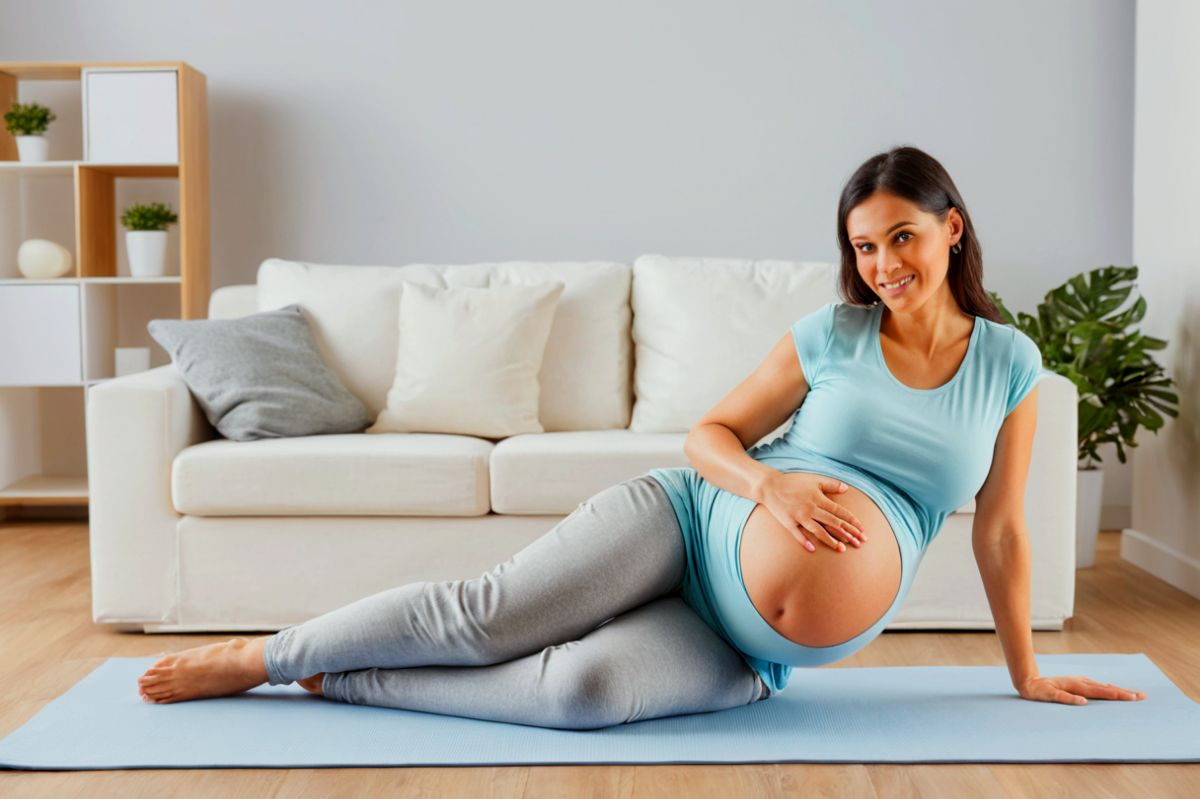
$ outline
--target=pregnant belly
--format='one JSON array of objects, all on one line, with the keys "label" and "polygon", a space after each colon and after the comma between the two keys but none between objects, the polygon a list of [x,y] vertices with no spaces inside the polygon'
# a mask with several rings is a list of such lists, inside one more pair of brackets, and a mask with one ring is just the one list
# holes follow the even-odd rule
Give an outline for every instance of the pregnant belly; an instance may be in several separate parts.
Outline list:
[{"label": "pregnant belly", "polygon": [[862,491],[850,485],[845,493],[826,495],[849,510],[859,519],[869,540],[858,547],[848,543],[842,553],[814,540],[816,551],[809,553],[800,541],[761,504],[756,505],[743,528],[739,551],[743,579],[752,604],[773,629],[797,644],[818,647],[837,645],[848,641],[872,626],[889,609],[899,590],[901,579],[901,555],[894,531],[878,506]]}]

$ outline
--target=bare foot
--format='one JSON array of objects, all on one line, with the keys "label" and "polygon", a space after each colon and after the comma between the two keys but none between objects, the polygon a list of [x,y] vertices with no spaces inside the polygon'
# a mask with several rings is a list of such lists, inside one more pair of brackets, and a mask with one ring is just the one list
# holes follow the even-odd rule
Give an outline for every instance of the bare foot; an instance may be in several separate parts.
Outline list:
[{"label": "bare foot", "polygon": [[297,683],[306,690],[317,695],[323,695],[322,685],[324,673],[319,673],[310,677],[298,680]]},{"label": "bare foot", "polygon": [[268,636],[252,639],[238,637],[225,642],[187,649],[160,659],[138,679],[139,692],[148,703],[167,703],[237,694],[268,681],[263,655]]}]

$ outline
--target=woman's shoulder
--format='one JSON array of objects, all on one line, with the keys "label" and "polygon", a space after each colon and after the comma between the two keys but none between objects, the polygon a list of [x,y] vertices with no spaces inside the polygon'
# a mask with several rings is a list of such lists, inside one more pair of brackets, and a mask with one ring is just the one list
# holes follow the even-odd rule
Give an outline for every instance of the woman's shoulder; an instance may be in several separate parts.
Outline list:
[{"label": "woman's shoulder", "polygon": [[1036,348],[1036,344],[1030,336],[1016,326],[1003,322],[994,321],[984,316],[976,316],[977,321],[983,324],[986,331],[994,337],[999,339],[1010,347],[1022,348],[1026,349],[1031,346]]},{"label": "woman's shoulder", "polygon": [[840,300],[833,300],[820,305],[800,318],[793,326],[798,328],[809,327],[821,329],[825,336],[840,334],[844,336],[848,331],[865,327],[869,322],[875,309],[874,305],[866,307],[846,303]]},{"label": "woman's shoulder", "polygon": [[828,304],[831,326],[836,330],[847,332],[865,329],[869,327],[878,308],[876,305],[865,306],[847,303],[839,300]]},{"label": "woman's shoulder", "polygon": [[980,315],[976,321],[983,324],[983,345],[988,351],[989,358],[998,364],[1012,370],[1022,371],[1037,370],[1042,364],[1041,352],[1035,340],[1023,331],[1013,325],[994,321]]}]

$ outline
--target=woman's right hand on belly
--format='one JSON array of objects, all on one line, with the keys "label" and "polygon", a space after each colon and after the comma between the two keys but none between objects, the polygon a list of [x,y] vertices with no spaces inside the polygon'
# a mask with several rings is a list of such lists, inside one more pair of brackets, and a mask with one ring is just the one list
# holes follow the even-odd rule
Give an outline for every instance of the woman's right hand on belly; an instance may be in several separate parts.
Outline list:
[{"label": "woman's right hand on belly", "polygon": [[814,542],[822,543],[836,550],[842,547],[841,541],[856,546],[867,540],[863,532],[863,526],[855,514],[827,495],[844,493],[848,488],[842,481],[822,475],[804,472],[781,472],[772,476],[763,487],[763,496],[760,501],[782,525],[811,552],[815,550]]}]

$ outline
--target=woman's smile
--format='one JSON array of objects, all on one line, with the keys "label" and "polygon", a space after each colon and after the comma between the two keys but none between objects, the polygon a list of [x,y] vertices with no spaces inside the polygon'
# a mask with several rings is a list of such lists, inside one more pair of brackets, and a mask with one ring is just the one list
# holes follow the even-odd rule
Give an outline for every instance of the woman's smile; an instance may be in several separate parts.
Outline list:
[{"label": "woman's smile", "polygon": [[915,275],[911,275],[891,283],[881,284],[881,287],[888,296],[897,296],[904,292],[907,287],[915,280]]}]

